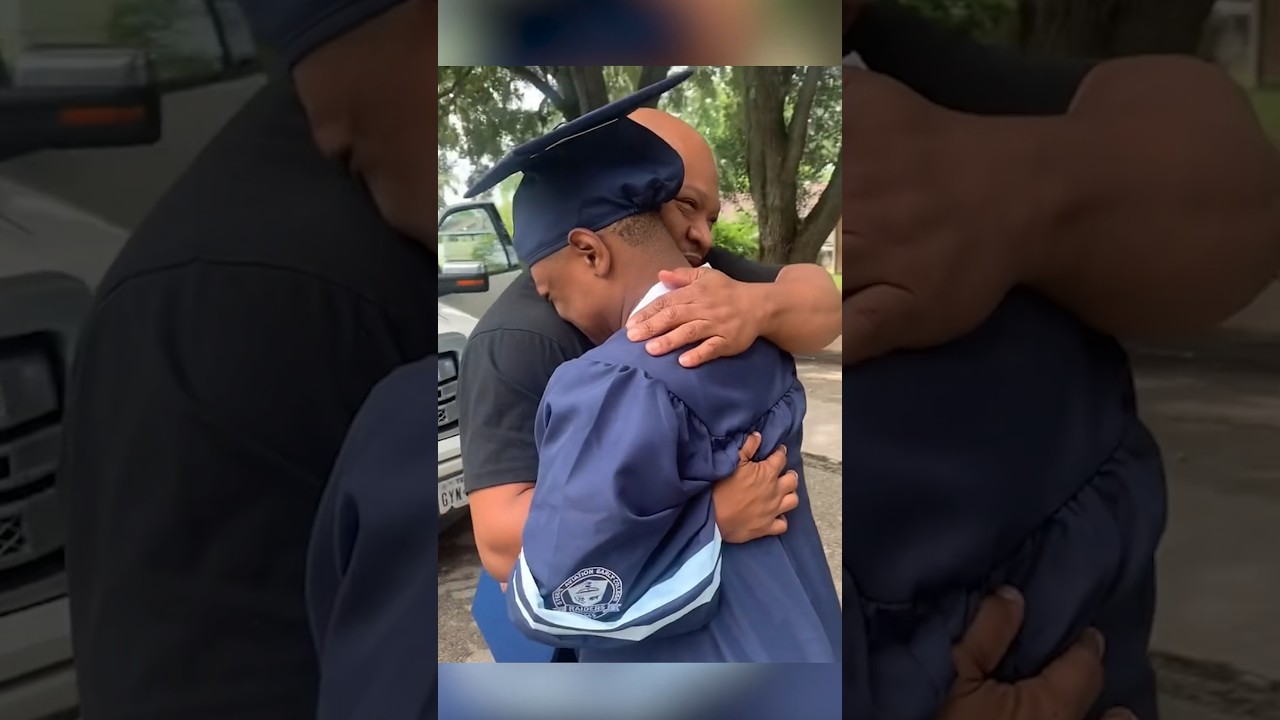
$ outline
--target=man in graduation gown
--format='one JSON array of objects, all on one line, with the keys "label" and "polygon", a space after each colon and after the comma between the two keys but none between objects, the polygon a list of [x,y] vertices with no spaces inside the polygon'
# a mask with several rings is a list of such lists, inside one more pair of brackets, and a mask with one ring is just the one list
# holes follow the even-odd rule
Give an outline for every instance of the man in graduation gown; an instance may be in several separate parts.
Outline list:
[{"label": "man in graduation gown", "polygon": [[[655,357],[620,331],[632,311],[665,293],[665,286],[653,283],[660,271],[689,266],[658,215],[683,184],[684,168],[678,153],[655,133],[627,117],[626,103],[596,110],[508,153],[470,192],[479,192],[517,171],[525,173],[514,198],[515,246],[543,297],[599,347],[559,367],[547,387],[537,420],[538,482],[507,597],[512,619],[524,633],[547,644],[579,648],[580,661],[839,662],[839,603],[805,490],[799,452],[806,399],[790,356],[767,341],[757,341],[743,353],[692,369],[682,367],[675,354]],[[723,543],[712,506],[711,487],[739,464],[738,450],[751,433],[759,433],[765,452],[787,445],[788,467],[799,473],[799,505],[787,514],[787,532],[736,546]],[[654,95],[674,83],[669,80],[649,90]]]}]

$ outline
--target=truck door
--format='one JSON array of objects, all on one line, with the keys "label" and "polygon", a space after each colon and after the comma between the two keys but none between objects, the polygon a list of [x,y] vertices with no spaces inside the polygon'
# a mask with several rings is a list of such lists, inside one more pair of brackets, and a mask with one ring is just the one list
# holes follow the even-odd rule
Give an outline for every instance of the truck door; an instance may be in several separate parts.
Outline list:
[{"label": "truck door", "polygon": [[438,225],[438,262],[442,265],[447,262],[483,262],[489,277],[489,288],[487,292],[450,295],[439,298],[441,302],[478,318],[523,270],[512,245],[510,233],[492,201],[452,205],[441,214]]}]

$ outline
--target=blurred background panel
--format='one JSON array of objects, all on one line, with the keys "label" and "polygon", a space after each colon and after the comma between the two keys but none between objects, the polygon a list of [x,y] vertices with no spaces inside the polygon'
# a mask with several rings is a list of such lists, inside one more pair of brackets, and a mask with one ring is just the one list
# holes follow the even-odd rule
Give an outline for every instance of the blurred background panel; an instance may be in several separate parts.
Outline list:
[{"label": "blurred background panel", "polygon": [[445,65],[558,63],[562,64],[675,62],[700,65],[838,64],[840,53],[838,28],[841,6],[837,0],[702,0],[696,3],[677,0],[473,0],[469,2],[447,2],[440,5],[439,63]]},{"label": "blurred background panel", "polygon": [[[441,664],[438,673],[440,684],[439,707],[441,717],[474,720],[593,720],[605,714],[613,720],[809,720],[837,720],[842,714],[842,665],[645,664],[580,666],[570,673],[551,665],[523,664]],[[507,692],[493,693],[495,687],[505,688]]]},{"label": "blurred background panel", "polygon": [[160,89],[163,132],[160,141],[148,146],[41,150],[1,161],[0,177],[66,201],[77,208],[126,229],[136,225],[187,164],[262,83],[260,52],[236,0],[0,0],[0,88],[7,83],[16,59],[24,50],[65,45],[109,45],[145,49],[150,53]]}]

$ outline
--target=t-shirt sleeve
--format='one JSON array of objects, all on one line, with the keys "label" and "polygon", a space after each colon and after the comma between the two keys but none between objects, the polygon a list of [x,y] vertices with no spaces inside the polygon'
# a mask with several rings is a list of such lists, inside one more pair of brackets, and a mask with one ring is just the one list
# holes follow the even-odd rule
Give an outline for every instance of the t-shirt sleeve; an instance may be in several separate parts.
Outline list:
[{"label": "t-shirt sleeve", "polygon": [[509,614],[518,629],[532,639],[554,646],[585,648],[619,647],[648,638],[684,633],[705,625],[718,609],[721,537],[715,523],[710,482],[681,477],[679,458],[682,443],[710,443],[709,437],[694,437],[664,385],[641,371],[588,360],[576,360],[561,367],[551,381],[537,419],[537,438],[542,460],[519,555],[507,595]]},{"label": "t-shirt sleeve", "polygon": [[962,34],[944,28],[895,2],[882,0],[865,4],[845,40],[845,52],[856,51],[868,68],[899,80],[933,102],[956,110],[978,114],[1018,114],[1041,115],[1058,114],[1067,111],[1082,80],[1095,64],[1091,61],[1043,57],[1016,50],[984,46]]},{"label": "t-shirt sleeve", "polygon": [[538,468],[538,454],[534,438],[534,422],[538,406],[548,382],[557,368],[569,359],[569,354],[555,342],[540,334],[521,330],[499,329],[479,333],[470,339],[462,355],[459,373],[459,425],[466,492],[515,483],[536,482]]},{"label": "t-shirt sleeve", "polygon": [[318,510],[310,547],[306,591],[321,676],[316,720],[348,720],[352,718],[418,718],[436,707],[435,676],[424,677],[422,669],[436,662],[438,542],[432,519],[436,517],[438,498],[435,484],[421,481],[430,474],[435,458],[433,449],[420,440],[430,407],[419,401],[435,384],[434,358],[399,369],[375,388],[354,421]]},{"label": "t-shirt sleeve", "polygon": [[[379,309],[343,288],[296,273],[271,268],[197,264],[130,280],[102,299],[85,326],[71,387],[64,466],[59,478],[66,501],[73,637],[84,716],[113,720],[146,716],[160,720],[267,720],[298,716],[315,704],[315,662],[302,593],[307,542],[317,502],[352,417],[373,385],[400,363],[394,332]],[[187,647],[218,646],[220,652],[190,654]],[[121,662],[120,648],[128,648],[128,662]]]},{"label": "t-shirt sleeve", "polygon": [[775,282],[782,268],[778,266],[765,265],[753,261],[719,247],[712,247],[704,260],[713,267],[712,268],[724,273],[729,277],[740,282],[763,283]]}]

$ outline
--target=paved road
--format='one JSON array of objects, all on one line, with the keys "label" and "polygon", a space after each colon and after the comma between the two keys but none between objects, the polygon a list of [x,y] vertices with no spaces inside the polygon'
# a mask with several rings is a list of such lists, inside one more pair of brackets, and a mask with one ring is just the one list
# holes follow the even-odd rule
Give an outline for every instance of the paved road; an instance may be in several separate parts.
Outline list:
[{"label": "paved road", "polygon": [[1169,522],[1159,555],[1159,597],[1153,644],[1167,704],[1165,720],[1280,720],[1280,624],[1280,374],[1253,371],[1266,364],[1246,362],[1236,366],[1164,359],[1157,361],[1138,356],[1136,371],[1141,411],[1161,445],[1169,478]]}]

